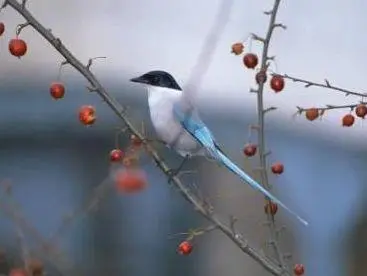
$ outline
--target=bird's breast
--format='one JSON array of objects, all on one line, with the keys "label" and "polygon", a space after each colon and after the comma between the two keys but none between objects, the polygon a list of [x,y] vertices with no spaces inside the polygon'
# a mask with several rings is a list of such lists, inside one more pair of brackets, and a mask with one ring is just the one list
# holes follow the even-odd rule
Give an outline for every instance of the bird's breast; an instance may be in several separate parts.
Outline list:
[{"label": "bird's breast", "polygon": [[197,150],[198,146],[196,141],[190,134],[185,131],[181,125],[174,116],[173,111],[173,107],[177,99],[170,97],[163,97],[158,100],[157,98],[153,99],[149,96],[149,104],[151,120],[154,128],[158,137],[169,145],[173,146],[176,150],[186,152],[192,152]]}]

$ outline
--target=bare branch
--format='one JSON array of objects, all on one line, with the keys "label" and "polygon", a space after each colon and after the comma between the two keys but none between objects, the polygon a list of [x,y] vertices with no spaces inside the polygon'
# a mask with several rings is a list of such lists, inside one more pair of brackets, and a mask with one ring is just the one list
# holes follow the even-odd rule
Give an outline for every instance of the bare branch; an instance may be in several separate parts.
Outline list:
[{"label": "bare branch", "polygon": [[267,15],[271,15],[273,11],[271,10],[269,11],[264,11],[264,14]]},{"label": "bare branch", "polygon": [[275,25],[274,23],[273,28],[281,28],[285,30],[287,29],[287,26],[283,24],[279,23],[276,24]]},{"label": "bare branch", "polygon": [[272,154],[272,152],[270,151],[268,151],[264,153],[264,157],[266,157]]},{"label": "bare branch", "polygon": [[329,81],[326,79],[325,78],[325,83],[319,83],[291,76],[286,74],[280,75],[282,74],[276,74],[282,76],[283,78],[292,80],[292,81],[301,83],[305,84],[306,89],[307,88],[312,86],[325,88],[328,89],[344,93],[346,95],[351,95],[365,97],[367,96],[367,93],[365,93],[354,91],[347,89],[331,85]]},{"label": "bare branch", "polygon": [[71,264],[69,260],[67,259],[65,254],[59,250],[54,246],[43,246],[46,244],[42,236],[24,217],[17,206],[14,203],[6,204],[6,198],[2,197],[2,199],[0,202],[0,208],[1,212],[11,219],[16,226],[17,226],[18,230],[21,229],[22,233],[26,233],[31,236],[32,240],[38,244],[43,247],[44,251],[43,253],[44,257],[48,259],[52,263],[55,265],[58,270],[62,272],[66,272],[70,270]]},{"label": "bare branch", "polygon": [[94,87],[86,86],[87,90],[90,92],[97,92],[98,90],[98,89]]},{"label": "bare branch", "polygon": [[263,111],[264,115],[265,114],[271,111],[277,110],[277,107],[270,107],[264,110]]},{"label": "bare branch", "polygon": [[61,67],[70,63],[66,60],[62,62],[60,66]]},{"label": "bare branch", "polygon": [[362,101],[357,104],[338,105],[327,105],[324,107],[319,107],[305,108],[297,106],[298,114],[300,114],[307,111],[307,110],[316,109],[319,111],[323,111],[337,109],[346,109],[348,108],[352,110],[350,111],[353,111],[355,107],[356,107],[361,104],[362,104],[366,105],[367,103]]},{"label": "bare branch", "polygon": [[106,57],[100,56],[98,57],[90,58],[88,61],[86,68],[89,70],[94,60],[99,59],[106,59]]},{"label": "bare branch", "polygon": [[21,249],[22,255],[22,257],[26,271],[29,273],[30,273],[29,268],[29,261],[30,257],[29,250],[27,244],[25,240],[25,236],[21,228],[15,223],[15,225],[17,236],[18,241]]},{"label": "bare branch", "polygon": [[253,33],[251,33],[252,38],[255,40],[259,41],[263,43],[265,43],[265,39]]},{"label": "bare branch", "polygon": [[89,213],[93,210],[97,209],[99,205],[106,196],[108,192],[112,182],[111,178],[107,178],[100,184],[95,188],[93,193],[88,201],[80,208],[76,210],[72,213],[67,215],[65,219],[61,225],[50,237],[47,243],[50,244],[56,244],[58,238],[65,232],[68,227],[80,217]]}]

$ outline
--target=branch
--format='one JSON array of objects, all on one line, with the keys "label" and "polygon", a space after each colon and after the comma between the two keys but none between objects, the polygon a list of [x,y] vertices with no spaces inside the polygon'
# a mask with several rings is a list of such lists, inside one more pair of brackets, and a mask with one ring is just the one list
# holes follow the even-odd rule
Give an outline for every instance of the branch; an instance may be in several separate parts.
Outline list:
[{"label": "branch", "polygon": [[313,86],[318,87],[324,88],[340,92],[345,94],[346,96],[351,95],[365,97],[367,97],[367,93],[363,93],[350,90],[343,88],[338,87],[330,84],[330,82],[326,79],[325,78],[325,83],[319,83],[302,79],[290,76],[286,74],[280,75],[282,74],[276,74],[286,79],[289,79],[295,82],[304,83],[306,88]]},{"label": "branch", "polygon": [[[258,140],[259,160],[260,162],[259,167],[264,169],[260,169],[261,182],[264,187],[269,190],[271,189],[268,178],[267,170],[264,168],[267,168],[267,157],[265,145],[265,115],[270,109],[264,109],[263,90],[264,92],[264,82],[259,82],[257,93],[257,104],[258,126],[259,124],[258,133]],[[266,72],[269,66],[268,61],[272,59],[272,57],[269,57],[268,51],[273,31],[277,27],[285,29],[285,25],[279,23],[275,23],[277,14],[281,0],[274,0],[273,8],[269,12],[265,12],[265,14],[270,16],[267,32],[266,36],[264,40],[262,53],[261,62],[260,72]],[[280,250],[277,242],[273,242],[272,246],[275,256],[282,270],[290,274],[286,265],[283,258],[283,255]],[[276,241],[276,230],[277,228],[273,216],[267,211],[267,217],[268,225],[270,233],[270,239]],[[267,199],[268,203],[270,201]]]},{"label": "branch", "polygon": [[83,215],[85,215],[92,211],[97,209],[102,200],[107,194],[111,185],[112,181],[109,176],[97,186],[91,196],[90,199],[85,202],[80,208],[75,210],[72,214],[66,216],[63,222],[57,230],[52,234],[47,242],[48,245],[56,244],[57,238],[61,236],[63,232],[65,232],[68,227],[78,218]]},{"label": "branch", "polygon": [[[125,108],[122,106],[111,96],[107,92],[92,72],[85,66],[64,46],[60,39],[56,38],[53,34],[37,21],[30,12],[15,0],[7,0],[7,3],[27,20],[32,27],[58,51],[68,62],[72,66],[89,81],[90,85],[122,121],[130,132],[135,135],[140,139],[158,167],[168,176],[170,169],[157,152],[145,138],[132,124],[125,114]],[[220,220],[211,210],[208,210],[203,202],[187,189],[177,176],[173,176],[170,181],[178,188],[180,193],[186,200],[192,204],[199,213],[213,224],[219,229],[243,251],[264,267],[268,271],[274,275],[279,276],[284,275],[284,271],[276,264],[248,244],[248,241],[238,235],[233,235],[231,228]]]},{"label": "branch", "polygon": [[16,232],[17,233],[17,237],[22,254],[22,258],[24,263],[24,266],[27,272],[29,273],[29,262],[30,258],[29,257],[30,255],[29,250],[25,237],[23,230],[19,226],[17,223],[14,223]]},{"label": "branch", "polygon": [[89,70],[91,66],[92,65],[94,60],[99,59],[105,59],[107,58],[103,56],[99,56],[99,57],[90,58],[88,61],[86,68]]},{"label": "branch", "polygon": [[340,109],[344,109],[348,108],[352,110],[353,112],[354,108],[361,104],[367,104],[364,102],[360,102],[359,104],[341,105],[326,105],[325,107],[321,107],[305,108],[297,106],[298,114],[300,114],[307,111],[307,110],[316,109],[319,111],[323,111],[323,112],[327,110]]},{"label": "branch", "polygon": [[[24,217],[19,209],[17,205],[16,206],[13,202],[6,204],[6,197],[2,195],[0,203],[0,209],[3,214],[13,221],[17,228],[18,234],[25,233],[29,234],[35,243],[41,245],[46,245],[42,236],[38,231],[38,230],[31,226],[31,225]],[[55,247],[45,247],[46,251],[43,255],[47,259],[56,266],[57,269],[64,274],[69,270],[71,266],[69,261],[66,259],[64,254]]]}]

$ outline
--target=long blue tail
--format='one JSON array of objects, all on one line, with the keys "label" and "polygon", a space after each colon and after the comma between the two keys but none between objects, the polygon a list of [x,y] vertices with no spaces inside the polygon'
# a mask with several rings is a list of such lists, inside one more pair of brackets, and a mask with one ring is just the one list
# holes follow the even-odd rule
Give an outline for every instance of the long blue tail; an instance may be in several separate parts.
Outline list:
[{"label": "long blue tail", "polygon": [[247,174],[231,161],[220,149],[216,149],[216,153],[218,157],[218,161],[224,165],[224,166],[237,175],[245,182],[255,189],[258,190],[271,200],[281,206],[294,216],[302,223],[307,226],[308,222],[302,218],[296,213],[289,208],[267,190],[254,180]]},{"label": "long blue tail", "polygon": [[308,222],[302,218],[279,200],[242,170],[229,159],[220,149],[216,143],[213,136],[211,132],[199,118],[193,118],[191,115],[193,114],[188,115],[182,112],[176,105],[173,110],[176,117],[183,127],[187,131],[204,147],[205,147],[212,156],[217,159],[217,161],[242,179],[246,183],[255,189],[262,193],[271,200],[279,205],[285,209],[291,214],[295,216],[299,221],[305,225],[308,225]]}]

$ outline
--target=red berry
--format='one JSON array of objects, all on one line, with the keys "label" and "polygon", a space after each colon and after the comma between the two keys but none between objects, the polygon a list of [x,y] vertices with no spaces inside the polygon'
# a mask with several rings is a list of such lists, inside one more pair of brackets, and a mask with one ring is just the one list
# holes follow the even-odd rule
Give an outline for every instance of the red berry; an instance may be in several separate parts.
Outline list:
[{"label": "red berry", "polygon": [[278,206],[277,204],[270,201],[269,201],[265,204],[264,209],[265,213],[267,214],[271,213],[270,214],[274,216],[277,212],[278,210]]},{"label": "red berry", "polygon": [[24,56],[26,54],[27,50],[27,45],[25,41],[21,39],[17,38],[13,39],[11,39],[9,43],[9,50],[12,55],[18,57]]},{"label": "red berry", "polygon": [[183,255],[188,255],[192,252],[193,248],[192,244],[188,241],[183,241],[178,247],[178,252]]},{"label": "red berry", "polygon": [[121,169],[116,173],[115,178],[115,184],[118,191],[126,193],[135,193],[140,191],[144,189],[147,185],[147,181],[146,176],[143,170],[139,169]]},{"label": "red berry", "polygon": [[296,264],[294,267],[294,274],[298,276],[300,276],[304,274],[305,270],[304,265],[300,264]]},{"label": "red berry", "polygon": [[243,62],[246,67],[250,69],[252,69],[256,67],[258,63],[258,59],[257,55],[252,53],[250,53],[246,54],[243,58]]},{"label": "red berry", "polygon": [[244,47],[243,43],[238,42],[238,43],[233,44],[232,47],[232,53],[236,55],[239,55],[243,53]]},{"label": "red berry", "polygon": [[27,276],[27,273],[25,269],[19,268],[15,268],[11,270],[9,274],[9,276]]},{"label": "red berry", "polygon": [[265,71],[264,70],[260,70],[255,76],[255,81],[256,79],[257,84],[264,83],[267,81],[267,76]]},{"label": "red berry", "polygon": [[255,155],[257,151],[257,146],[254,144],[249,144],[245,145],[245,146],[243,151],[246,156],[251,157]]},{"label": "red berry", "polygon": [[316,108],[310,108],[306,110],[306,118],[310,121],[312,121],[318,118],[319,116],[319,110]]},{"label": "red berry", "polygon": [[3,35],[3,34],[5,30],[5,26],[3,22],[0,22],[0,36]]},{"label": "red berry", "polygon": [[123,160],[124,154],[122,150],[118,149],[113,149],[110,153],[110,161],[113,162],[119,162]]},{"label": "red berry", "polygon": [[85,105],[79,108],[79,119],[82,124],[87,125],[92,125],[96,120],[95,112],[96,112],[94,107],[89,105]]},{"label": "red berry", "polygon": [[354,116],[351,114],[346,114],[342,119],[342,126],[349,127],[350,127],[354,124],[355,120]]},{"label": "red berry", "polygon": [[63,84],[58,82],[53,82],[55,83],[52,83],[49,90],[51,95],[54,99],[60,99],[64,97],[65,93],[65,88]]},{"label": "red berry", "polygon": [[271,87],[276,93],[282,91],[284,89],[285,83],[284,78],[282,76],[278,75],[274,75],[271,80],[270,85]]},{"label": "red berry", "polygon": [[356,107],[355,112],[358,117],[365,119],[364,118],[367,114],[367,109],[366,105],[362,104],[360,104]]},{"label": "red berry", "polygon": [[272,172],[275,174],[282,174],[284,171],[284,165],[282,163],[278,162],[274,163],[271,167]]}]

